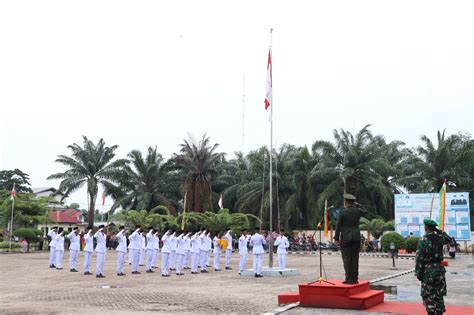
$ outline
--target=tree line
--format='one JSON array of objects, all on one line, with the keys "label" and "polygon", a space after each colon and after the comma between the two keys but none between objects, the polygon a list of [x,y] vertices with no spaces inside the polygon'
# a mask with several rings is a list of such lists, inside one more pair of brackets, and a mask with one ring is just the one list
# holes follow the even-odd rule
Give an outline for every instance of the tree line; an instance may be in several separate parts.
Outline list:
[{"label": "tree line", "polygon": [[[420,139],[420,145],[411,149],[401,141],[387,142],[382,135],[374,135],[368,125],[354,134],[346,130],[334,130],[332,141],[317,140],[310,147],[285,144],[273,151],[273,226],[291,229],[314,228],[322,216],[325,200],[337,209],[342,206],[342,194],[346,192],[358,196],[358,202],[369,210],[371,218],[394,219],[394,193],[438,192],[446,179],[449,191],[469,191],[471,208],[474,183],[474,142],[469,134],[459,133],[447,136],[444,131],[439,131],[434,141],[423,135]],[[65,197],[86,186],[88,197],[88,222],[94,222],[95,208],[100,185],[113,202],[110,213],[120,209],[123,213],[133,210],[150,212],[158,207],[166,208],[172,216],[182,214],[183,210],[196,213],[217,212],[219,199],[222,194],[225,207],[232,213],[250,214],[268,224],[269,212],[269,150],[265,146],[245,154],[236,151],[235,157],[229,158],[205,135],[197,141],[191,137],[180,144],[180,150],[166,160],[155,147],[149,147],[145,153],[134,149],[124,158],[117,158],[115,152],[119,145],[109,145],[102,139],[95,143],[84,135],[81,145],[76,143],[67,146],[68,153],[57,157],[56,162],[67,167],[64,172],[52,174],[48,179],[61,179],[59,190]]]}]

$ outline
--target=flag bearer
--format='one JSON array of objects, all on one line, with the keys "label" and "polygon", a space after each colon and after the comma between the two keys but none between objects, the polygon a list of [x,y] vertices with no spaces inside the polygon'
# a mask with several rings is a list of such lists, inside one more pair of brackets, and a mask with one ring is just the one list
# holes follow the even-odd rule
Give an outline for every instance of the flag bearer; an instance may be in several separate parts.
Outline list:
[{"label": "flag bearer", "polygon": [[118,243],[118,245],[116,249],[117,255],[117,276],[126,276],[123,272],[123,267],[125,255],[127,251],[127,245],[126,230],[124,226],[119,226],[119,231],[116,236]]},{"label": "flag bearer", "polygon": [[141,247],[142,247],[141,228],[140,226],[137,226],[136,230],[129,236],[130,246],[130,250],[132,253],[132,274],[141,274],[138,270],[140,257]]},{"label": "flag bearer", "polygon": [[55,268],[55,262],[56,264],[55,258],[56,238],[58,228],[59,227],[55,226],[47,234],[50,239],[49,246],[50,251],[49,262],[50,268]]},{"label": "flag bearer", "polygon": [[90,268],[93,250],[94,250],[93,243],[92,228],[90,225],[87,229],[87,233],[84,236],[85,243],[84,252],[84,275],[92,275],[91,271],[90,273]]},{"label": "flag bearer", "polygon": [[55,263],[56,269],[60,270],[64,268],[62,268],[62,263],[64,251],[64,232],[62,227],[58,228],[58,233],[55,238],[56,240],[55,254],[55,258],[56,262]]},{"label": "flag bearer", "polygon": [[225,269],[228,270],[232,270],[231,266],[230,268],[230,263],[231,259],[233,246],[232,245],[232,234],[231,230],[228,230],[226,234],[224,236],[228,241],[227,247],[225,253]]},{"label": "flag bearer", "polygon": [[278,266],[281,268],[286,268],[286,259],[287,249],[289,246],[289,242],[287,238],[284,234],[284,230],[282,229],[279,236],[277,238],[274,245],[277,246],[278,262]]},{"label": "flag bearer", "polygon": [[252,247],[253,257],[253,267],[255,275],[255,277],[262,277],[261,270],[263,262],[263,256],[265,252],[263,246],[267,243],[262,235],[258,233],[259,229],[257,226],[255,234],[250,238],[250,244],[253,248]]},{"label": "flag bearer", "polygon": [[69,245],[70,255],[69,263],[70,265],[70,272],[78,272],[77,267],[77,262],[80,249],[80,240],[79,229],[78,227],[74,227],[72,232],[67,235],[69,236],[67,236],[70,241],[70,247]]},{"label": "flag bearer", "polygon": [[242,229],[241,231],[241,235],[239,239],[239,244],[238,246],[240,259],[239,264],[239,275],[244,271],[246,264],[248,256],[248,243],[250,239],[250,235],[247,234],[247,230],[246,229]]},{"label": "flag bearer", "polygon": [[104,225],[99,225],[99,227],[98,231],[94,234],[94,238],[95,238],[97,243],[95,251],[96,253],[96,278],[104,278],[103,272],[103,268],[105,263],[106,247],[106,236],[103,231],[104,227]]}]

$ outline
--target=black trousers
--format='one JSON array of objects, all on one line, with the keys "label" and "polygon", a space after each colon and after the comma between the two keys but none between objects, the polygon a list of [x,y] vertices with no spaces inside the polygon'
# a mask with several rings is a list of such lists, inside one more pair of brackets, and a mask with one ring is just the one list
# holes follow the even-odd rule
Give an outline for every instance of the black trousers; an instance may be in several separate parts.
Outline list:
[{"label": "black trousers", "polygon": [[358,281],[359,256],[360,246],[360,240],[355,240],[351,241],[341,241],[341,252],[345,271],[345,275],[346,281]]}]

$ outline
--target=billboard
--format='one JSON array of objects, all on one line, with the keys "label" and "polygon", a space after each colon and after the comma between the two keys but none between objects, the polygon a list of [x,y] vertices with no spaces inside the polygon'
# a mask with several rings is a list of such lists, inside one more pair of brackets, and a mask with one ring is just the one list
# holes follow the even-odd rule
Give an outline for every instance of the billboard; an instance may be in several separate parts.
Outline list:
[{"label": "billboard", "polygon": [[[423,236],[424,232],[423,220],[429,217],[439,223],[440,209],[440,198],[439,193],[425,193],[423,194],[395,194],[395,220],[396,232],[405,237],[411,233],[415,236]],[[453,192],[446,194],[445,230],[450,236],[455,237],[457,241],[470,241],[470,217],[469,196],[469,192]]]}]

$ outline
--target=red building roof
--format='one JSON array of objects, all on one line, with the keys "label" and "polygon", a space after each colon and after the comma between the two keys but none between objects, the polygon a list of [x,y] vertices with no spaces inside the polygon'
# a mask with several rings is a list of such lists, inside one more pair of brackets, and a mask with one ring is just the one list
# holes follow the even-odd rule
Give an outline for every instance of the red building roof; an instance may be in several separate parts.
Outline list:
[{"label": "red building roof", "polygon": [[73,209],[65,209],[67,210],[50,211],[49,216],[50,220],[57,223],[70,223],[81,224],[82,220],[80,219],[81,213],[81,211]]}]

